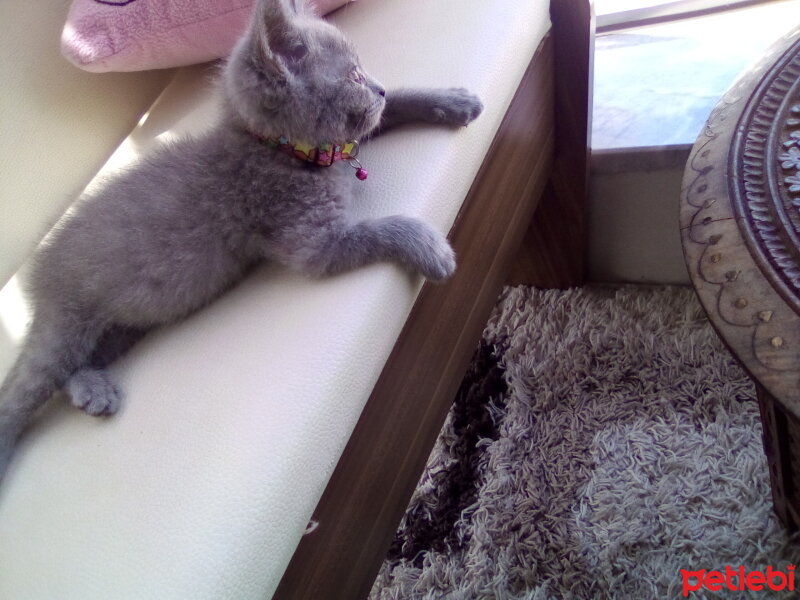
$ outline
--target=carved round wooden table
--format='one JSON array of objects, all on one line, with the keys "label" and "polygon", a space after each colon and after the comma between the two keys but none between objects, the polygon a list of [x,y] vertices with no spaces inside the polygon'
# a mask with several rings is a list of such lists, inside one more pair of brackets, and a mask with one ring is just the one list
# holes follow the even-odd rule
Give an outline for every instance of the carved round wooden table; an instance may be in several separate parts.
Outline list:
[{"label": "carved round wooden table", "polygon": [[692,150],[684,175],[681,205],[681,232],[685,259],[697,294],[717,332],[756,382],[775,508],[782,521],[793,530],[800,521],[800,27],[773,45],[761,62],[741,77],[716,106]]}]

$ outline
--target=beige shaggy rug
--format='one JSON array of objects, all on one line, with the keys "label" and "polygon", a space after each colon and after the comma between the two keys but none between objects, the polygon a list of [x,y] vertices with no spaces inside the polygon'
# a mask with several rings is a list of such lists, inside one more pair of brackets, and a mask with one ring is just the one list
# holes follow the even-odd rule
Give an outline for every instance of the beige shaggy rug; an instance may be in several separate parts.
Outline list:
[{"label": "beige shaggy rug", "polygon": [[[769,483],[753,386],[717,339],[690,289],[633,287],[587,288],[563,292],[507,287],[488,322],[478,350],[370,596],[371,600],[406,599],[454,600],[467,599],[656,599],[685,597],[681,570],[704,570],[784,568],[800,560],[800,546],[791,543],[772,513]],[[800,594],[765,591],[688,591],[691,598],[791,598]]]}]

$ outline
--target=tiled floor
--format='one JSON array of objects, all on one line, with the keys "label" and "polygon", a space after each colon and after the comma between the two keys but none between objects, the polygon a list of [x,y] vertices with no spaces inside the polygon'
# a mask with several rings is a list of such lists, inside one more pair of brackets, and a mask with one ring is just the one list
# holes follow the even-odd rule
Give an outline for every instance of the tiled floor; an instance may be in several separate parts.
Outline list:
[{"label": "tiled floor", "polygon": [[[780,0],[752,8],[714,14],[710,16],[597,36],[595,57],[593,134],[592,147],[597,149],[692,144],[715,103],[741,72],[757,59],[777,38],[800,23],[800,0]],[[598,2],[598,10],[603,10],[603,3]]]}]

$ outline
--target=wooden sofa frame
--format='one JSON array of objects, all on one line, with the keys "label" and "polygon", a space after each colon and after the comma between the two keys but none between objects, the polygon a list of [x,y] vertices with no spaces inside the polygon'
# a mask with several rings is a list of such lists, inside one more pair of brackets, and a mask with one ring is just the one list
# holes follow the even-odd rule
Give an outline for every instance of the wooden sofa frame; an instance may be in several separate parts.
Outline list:
[{"label": "wooden sofa frame", "polygon": [[446,285],[425,284],[315,511],[316,530],[302,538],[274,596],[276,600],[362,599],[369,593],[449,409],[492,308],[504,283],[525,283],[541,287],[562,288],[581,284],[584,280],[592,60],[594,40],[594,18],[590,0],[551,0],[552,28],[535,53],[449,235],[459,259],[459,270]]}]

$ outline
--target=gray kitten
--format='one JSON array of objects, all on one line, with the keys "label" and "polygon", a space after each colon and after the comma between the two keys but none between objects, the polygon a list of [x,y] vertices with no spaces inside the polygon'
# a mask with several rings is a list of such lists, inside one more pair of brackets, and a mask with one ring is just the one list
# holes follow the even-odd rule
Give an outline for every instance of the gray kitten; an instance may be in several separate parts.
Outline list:
[{"label": "gray kitten", "polygon": [[183,318],[215,299],[260,261],[271,260],[312,276],[330,275],[382,260],[396,261],[438,282],[455,272],[454,254],[444,236],[423,222],[403,216],[357,221],[348,215],[348,201],[356,179],[345,159],[325,168],[290,155],[282,140],[306,142],[312,146],[358,140],[411,120],[464,126],[481,114],[481,101],[462,89],[386,91],[363,70],[352,46],[337,29],[318,18],[302,0],[260,0],[250,26],[223,69],[224,107],[220,123],[204,136],[164,146],[106,184],[101,191],[79,200],[73,213],[50,235],[35,257],[31,280],[34,317],[22,353],[0,389],[0,478],[7,467],[15,442],[35,413],[57,389],[65,388],[74,404],[92,415],[114,414],[119,405],[119,393],[103,369],[150,328]]}]

